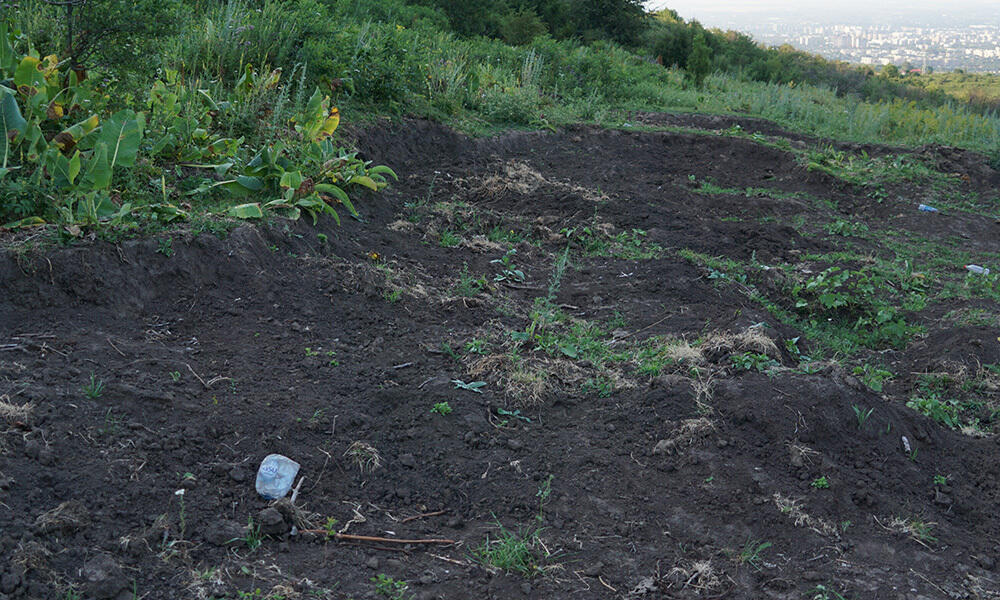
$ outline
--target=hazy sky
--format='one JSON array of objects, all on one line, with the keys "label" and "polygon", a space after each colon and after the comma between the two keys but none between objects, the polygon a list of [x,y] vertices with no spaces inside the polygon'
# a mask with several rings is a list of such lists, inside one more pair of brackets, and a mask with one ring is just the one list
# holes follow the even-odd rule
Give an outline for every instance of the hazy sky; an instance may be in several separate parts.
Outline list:
[{"label": "hazy sky", "polygon": [[887,22],[907,22],[931,20],[944,16],[950,21],[961,21],[967,24],[996,24],[1000,15],[1000,0],[882,0],[873,2],[869,0],[743,0],[649,0],[645,3],[648,9],[667,7],[674,9],[685,19],[697,18],[709,27],[726,20],[741,22],[766,18],[781,17],[795,21],[808,20],[825,21],[834,20],[845,23],[878,21]]}]

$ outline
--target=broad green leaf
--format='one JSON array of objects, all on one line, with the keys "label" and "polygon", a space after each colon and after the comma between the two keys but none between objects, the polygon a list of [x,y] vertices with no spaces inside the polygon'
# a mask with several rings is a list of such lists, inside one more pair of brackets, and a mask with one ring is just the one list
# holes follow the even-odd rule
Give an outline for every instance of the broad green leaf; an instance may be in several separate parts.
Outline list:
[{"label": "broad green leaf", "polygon": [[293,190],[298,190],[304,182],[304,178],[300,171],[287,171],[281,175],[279,185],[283,188]]},{"label": "broad green leaf", "polygon": [[46,221],[40,217],[35,216],[33,217],[28,217],[3,225],[2,229],[14,229],[32,227],[45,225]]},{"label": "broad green leaf", "polygon": [[86,188],[93,190],[97,190],[104,189],[110,186],[112,175],[112,170],[108,160],[108,148],[105,142],[98,142],[86,163],[82,180],[82,185]]},{"label": "broad green leaf", "polygon": [[77,145],[81,139],[96,129],[100,123],[97,115],[91,115],[90,117],[73,125],[54,137],[53,141],[63,152],[67,152]]},{"label": "broad green leaf", "polygon": [[72,186],[81,169],[81,158],[80,151],[78,149],[71,158],[67,158],[62,154],[58,152],[54,152],[54,158],[49,164],[53,178],[57,186],[67,188]]},{"label": "broad green leaf", "polygon": [[244,219],[263,218],[263,212],[259,203],[250,203],[231,207],[227,212],[228,215],[237,218]]},{"label": "broad green leaf", "polygon": [[15,69],[14,76],[14,82],[19,90],[24,86],[36,91],[41,91],[45,84],[44,75],[39,69],[42,61],[37,57],[25,55]]},{"label": "broad green leaf", "polygon": [[394,180],[398,181],[398,177],[392,169],[387,166],[383,165],[378,165],[368,170],[369,174],[387,174],[392,176]]},{"label": "broad green leaf", "polygon": [[107,145],[108,153],[108,164],[112,170],[117,166],[133,166],[137,155],[142,135],[140,119],[134,111],[128,110],[123,110],[116,113],[104,123],[99,134],[98,143],[103,143]]},{"label": "broad green leaf", "polygon": [[26,133],[27,121],[22,117],[13,92],[4,86],[0,86],[0,167],[6,168],[12,153],[11,151],[13,145],[10,132],[18,132],[14,139]]},{"label": "broad green leaf", "polygon": [[354,217],[360,216],[355,208],[348,195],[338,186],[331,184],[318,184],[314,187],[317,192],[326,193],[332,195],[344,205]]},{"label": "broad green leaf", "polygon": [[374,191],[378,191],[378,186],[374,180],[367,176],[355,176],[350,179],[350,183],[358,184]]},{"label": "broad green leaf", "polygon": [[17,60],[10,39],[10,33],[8,24],[6,20],[0,20],[0,74],[4,75],[0,78],[6,78],[9,74],[13,72],[17,65]]}]

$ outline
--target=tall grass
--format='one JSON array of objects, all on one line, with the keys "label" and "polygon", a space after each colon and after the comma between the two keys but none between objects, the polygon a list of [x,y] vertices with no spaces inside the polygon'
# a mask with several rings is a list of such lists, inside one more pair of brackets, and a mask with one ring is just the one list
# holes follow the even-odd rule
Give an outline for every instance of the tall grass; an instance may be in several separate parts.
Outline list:
[{"label": "tall grass", "polygon": [[[316,85],[329,92],[350,120],[387,113],[427,116],[481,130],[504,125],[553,125],[582,120],[621,125],[632,111],[694,111],[741,114],[771,119],[790,129],[834,139],[914,145],[937,143],[993,152],[1000,148],[1000,118],[994,113],[977,113],[956,102],[931,107],[902,99],[871,103],[826,87],[752,82],[736,75],[714,74],[700,90],[685,83],[682,71],[666,69],[649,59],[605,41],[588,45],[542,37],[516,48],[488,38],[462,39],[445,30],[447,19],[432,8],[411,6],[399,0],[186,0],[185,21],[174,35],[150,50],[150,66],[170,68],[222,98],[249,64],[257,70],[281,68],[284,82],[295,80],[298,91]],[[245,105],[248,115],[236,115],[229,126],[233,135],[250,135],[239,122],[276,125],[298,106],[295,92],[283,86],[281,98],[264,95]],[[35,40],[58,44],[58,12],[36,0],[23,0],[32,10],[16,11],[18,24]],[[142,99],[148,86],[130,79],[127,94]]]}]

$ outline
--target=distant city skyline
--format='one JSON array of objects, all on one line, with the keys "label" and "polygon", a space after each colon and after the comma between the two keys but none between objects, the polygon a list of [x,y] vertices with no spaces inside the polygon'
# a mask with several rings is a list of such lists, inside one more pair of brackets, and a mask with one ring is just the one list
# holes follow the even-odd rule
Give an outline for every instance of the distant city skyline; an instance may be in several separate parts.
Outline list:
[{"label": "distant city skyline", "polygon": [[943,19],[950,24],[974,25],[983,24],[1000,26],[1000,11],[997,0],[955,0],[946,2],[925,0],[883,0],[877,3],[863,0],[844,0],[834,3],[824,0],[774,0],[752,1],[721,0],[649,0],[644,3],[648,10],[674,9],[686,20],[697,19],[706,26],[718,28],[759,26],[763,20],[779,19],[785,22],[803,22],[853,24],[924,25]]},{"label": "distant city skyline", "polygon": [[671,8],[687,21],[697,20],[708,29],[734,30],[746,33],[765,46],[777,46],[785,44],[832,59],[867,65],[906,65],[910,68],[945,70],[962,69],[974,71],[1000,72],[1000,0],[955,0],[948,2],[921,0],[884,0],[878,4],[863,0],[843,0],[835,5],[827,0],[774,0],[752,1],[716,0],[650,0],[644,3],[648,11]]}]

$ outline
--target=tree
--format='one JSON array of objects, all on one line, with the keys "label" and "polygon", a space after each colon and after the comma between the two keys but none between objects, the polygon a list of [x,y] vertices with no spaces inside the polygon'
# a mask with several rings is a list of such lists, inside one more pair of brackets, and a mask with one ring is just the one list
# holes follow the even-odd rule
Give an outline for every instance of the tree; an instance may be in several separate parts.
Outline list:
[{"label": "tree", "polygon": [[505,16],[500,25],[500,33],[505,42],[512,45],[523,45],[531,42],[535,37],[547,33],[548,28],[532,8],[526,8],[510,12]]},{"label": "tree", "polygon": [[705,39],[703,31],[698,30],[692,39],[691,50],[687,60],[687,74],[690,79],[694,81],[695,85],[700,88],[703,84],[704,80],[711,71],[712,67],[711,56],[711,51]]},{"label": "tree", "polygon": [[143,69],[149,66],[139,58],[152,54],[143,47],[143,42],[153,38],[171,33],[179,15],[180,0],[44,0],[45,3],[63,9],[64,46],[63,51],[81,73],[83,64],[95,62],[123,68],[131,64]]},{"label": "tree", "polygon": [[883,75],[889,78],[896,78],[900,77],[900,72],[897,66],[892,64],[888,64],[883,67],[882,72]]}]

